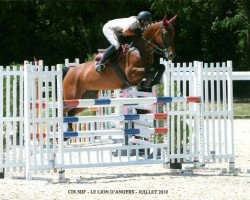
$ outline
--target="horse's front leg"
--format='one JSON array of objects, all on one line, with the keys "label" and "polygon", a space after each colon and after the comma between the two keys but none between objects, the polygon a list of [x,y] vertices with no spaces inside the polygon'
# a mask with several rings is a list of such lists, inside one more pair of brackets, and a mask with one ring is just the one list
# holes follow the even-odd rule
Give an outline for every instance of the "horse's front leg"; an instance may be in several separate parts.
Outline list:
[{"label": "horse's front leg", "polygon": [[165,66],[162,64],[158,64],[160,65],[156,65],[156,71],[157,69],[156,75],[155,75],[153,80],[152,81],[151,86],[159,84],[163,74],[165,70]]},{"label": "horse's front leg", "polygon": [[160,65],[156,65],[151,67],[145,72],[145,76],[148,87],[151,87],[160,83],[160,81],[165,70],[165,66],[161,64]]},{"label": "horse's front leg", "polygon": [[144,77],[145,71],[145,69],[144,68],[140,68],[134,67],[128,72],[127,76],[130,82],[137,82],[142,81],[140,80]]}]

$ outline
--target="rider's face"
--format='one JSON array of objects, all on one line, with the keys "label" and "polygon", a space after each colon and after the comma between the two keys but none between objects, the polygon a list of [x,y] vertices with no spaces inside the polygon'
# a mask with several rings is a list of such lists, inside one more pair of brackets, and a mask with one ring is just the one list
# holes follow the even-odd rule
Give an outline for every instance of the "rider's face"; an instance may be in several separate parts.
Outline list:
[{"label": "rider's face", "polygon": [[145,20],[141,20],[141,27],[144,28],[148,26],[149,25],[149,21]]}]

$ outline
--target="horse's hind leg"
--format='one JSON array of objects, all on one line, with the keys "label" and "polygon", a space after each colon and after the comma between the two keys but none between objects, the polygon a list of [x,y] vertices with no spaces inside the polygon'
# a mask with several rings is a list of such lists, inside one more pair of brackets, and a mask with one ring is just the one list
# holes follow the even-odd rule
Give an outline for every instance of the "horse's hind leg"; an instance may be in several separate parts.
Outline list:
[{"label": "horse's hind leg", "polygon": [[[68,111],[67,116],[70,117],[76,116],[75,115],[75,113],[76,109],[70,109],[72,110]],[[73,130],[72,124],[73,125],[72,123],[68,123],[68,129],[66,130],[70,131],[74,131]]]},{"label": "horse's hind leg", "polygon": [[[85,108],[73,108],[75,109],[71,109],[71,110],[67,112],[67,116],[69,117],[73,117],[78,114],[84,111],[85,110],[87,109]],[[68,131],[73,131],[73,128],[72,123],[68,123]]]}]

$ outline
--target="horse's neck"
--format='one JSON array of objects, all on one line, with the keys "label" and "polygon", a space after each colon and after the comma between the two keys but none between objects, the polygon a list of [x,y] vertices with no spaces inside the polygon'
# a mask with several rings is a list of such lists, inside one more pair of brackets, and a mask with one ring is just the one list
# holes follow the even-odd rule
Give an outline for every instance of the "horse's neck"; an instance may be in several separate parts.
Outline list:
[{"label": "horse's neck", "polygon": [[149,26],[144,32],[143,35],[144,38],[149,41],[155,45],[157,45],[156,38],[156,32],[159,31],[160,26],[160,22],[158,22],[154,24]]},{"label": "horse's neck", "polygon": [[141,38],[135,42],[133,46],[139,51],[141,60],[140,62],[143,61],[144,65],[140,67],[144,67],[144,68],[152,64],[153,62],[152,49],[150,48],[149,47],[146,40],[142,38]]},{"label": "horse's neck", "polygon": [[144,39],[142,38],[141,38],[134,43],[134,47],[138,49],[140,52],[140,53],[145,54],[146,48],[146,43]]},{"label": "horse's neck", "polygon": [[148,31],[144,33],[142,38],[136,43],[136,45],[142,55],[142,57],[151,57],[153,50],[157,45],[155,35],[157,30],[153,30],[155,31],[150,31],[150,32]]},{"label": "horse's neck", "polygon": [[136,47],[140,50],[142,50],[146,53],[151,53],[153,48],[157,45],[155,35],[158,29],[156,28],[152,29],[152,28],[150,29],[146,29],[143,34],[141,39],[140,37],[140,39],[136,41],[134,46]]},{"label": "horse's neck", "polygon": [[156,23],[147,28],[144,32],[142,38],[139,39],[135,41],[133,46],[139,50],[141,57],[145,61],[146,65],[151,65],[153,62],[153,58],[152,54],[155,47],[157,45],[156,40],[156,33],[159,29],[160,25],[160,23]]}]

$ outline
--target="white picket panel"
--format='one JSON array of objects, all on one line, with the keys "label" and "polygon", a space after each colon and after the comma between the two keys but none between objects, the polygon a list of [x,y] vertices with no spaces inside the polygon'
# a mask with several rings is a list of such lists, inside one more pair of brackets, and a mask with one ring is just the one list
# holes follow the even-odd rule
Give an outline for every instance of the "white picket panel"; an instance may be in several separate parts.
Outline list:
[{"label": "white picket panel", "polygon": [[[118,140],[124,138],[125,129],[132,129],[132,122],[126,128],[122,116],[125,110],[122,105],[134,104],[147,105],[157,102],[158,98],[154,97],[125,99],[121,98],[113,98],[113,107],[98,105],[101,115],[91,117],[78,117],[85,121],[87,129],[82,132],[80,123],[76,123],[76,132],[82,133],[78,136],[74,137],[78,143],[85,138],[93,137],[101,135],[102,129],[107,138],[102,142],[91,140],[85,141],[85,146],[69,145],[64,142],[63,106],[62,93],[62,75],[61,66],[48,68],[42,66],[42,62],[35,66],[25,62],[25,66],[18,69],[14,67],[0,68],[0,171],[4,168],[8,171],[18,169],[22,171],[25,167],[26,179],[32,178],[32,173],[42,170],[63,169],[72,168],[127,165],[154,164],[176,162],[193,163],[195,167],[212,162],[229,162],[230,168],[234,169],[234,151],[232,85],[232,62],[209,64],[196,61],[192,63],[175,64],[170,62],[162,61],[166,68],[163,78],[164,88],[164,96],[173,97],[171,102],[164,104],[164,112],[168,114],[167,120],[163,120],[161,127],[168,128],[168,133],[164,135],[162,143],[155,144],[139,141],[140,145],[125,145],[111,141],[109,136],[118,135]],[[153,115],[144,115],[141,122],[149,125],[148,129],[141,129],[141,134],[150,138],[154,130]],[[201,103],[187,103],[186,96],[201,96]],[[80,100],[79,106],[92,106],[96,104],[94,100]],[[97,123],[92,121],[101,120],[101,116],[106,117],[104,121],[114,121]],[[93,131],[94,126],[100,126],[97,130]],[[127,157],[122,155],[127,153]],[[117,119],[118,123],[114,123]]]}]

